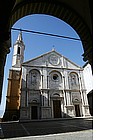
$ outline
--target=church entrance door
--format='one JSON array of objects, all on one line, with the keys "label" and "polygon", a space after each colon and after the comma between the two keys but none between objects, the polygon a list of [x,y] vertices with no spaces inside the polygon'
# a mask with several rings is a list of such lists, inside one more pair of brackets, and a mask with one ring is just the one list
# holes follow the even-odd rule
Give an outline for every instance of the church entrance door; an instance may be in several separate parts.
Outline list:
[{"label": "church entrance door", "polygon": [[38,119],[37,106],[31,106],[31,119]]},{"label": "church entrance door", "polygon": [[53,110],[54,118],[61,118],[62,117],[61,114],[61,101],[59,100],[53,100]]},{"label": "church entrance door", "polygon": [[76,117],[80,117],[80,109],[79,105],[75,105],[75,111]]}]

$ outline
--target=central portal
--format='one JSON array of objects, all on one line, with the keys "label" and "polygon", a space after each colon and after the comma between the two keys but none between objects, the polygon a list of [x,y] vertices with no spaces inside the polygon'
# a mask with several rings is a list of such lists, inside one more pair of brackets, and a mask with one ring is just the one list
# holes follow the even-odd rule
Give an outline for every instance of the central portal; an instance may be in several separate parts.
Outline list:
[{"label": "central portal", "polygon": [[61,101],[59,100],[53,100],[53,110],[54,118],[61,118],[62,117],[61,114]]},{"label": "central portal", "polygon": [[76,117],[80,117],[80,110],[79,105],[75,105],[75,113]]},{"label": "central portal", "polygon": [[31,119],[38,119],[37,106],[31,106]]}]

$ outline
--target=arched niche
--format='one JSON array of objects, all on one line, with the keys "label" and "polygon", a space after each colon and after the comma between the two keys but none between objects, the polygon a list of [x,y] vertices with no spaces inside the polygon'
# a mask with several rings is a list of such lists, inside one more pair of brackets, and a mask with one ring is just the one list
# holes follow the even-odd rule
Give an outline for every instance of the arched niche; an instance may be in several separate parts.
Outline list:
[{"label": "arched niche", "polygon": [[71,72],[70,74],[69,72],[69,77],[70,89],[79,89],[80,88],[79,85],[78,74],[75,72]]},{"label": "arched niche", "polygon": [[27,80],[28,86],[29,88],[38,89],[39,89],[40,86],[41,76],[40,72],[36,69],[33,69],[29,71],[28,82]]}]

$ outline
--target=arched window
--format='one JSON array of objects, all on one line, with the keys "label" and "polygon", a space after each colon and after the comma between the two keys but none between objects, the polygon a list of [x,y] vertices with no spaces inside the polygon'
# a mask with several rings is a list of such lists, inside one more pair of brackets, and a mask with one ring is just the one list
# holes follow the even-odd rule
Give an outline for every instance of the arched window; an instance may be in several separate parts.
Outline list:
[{"label": "arched window", "polygon": [[73,89],[79,89],[79,86],[78,77],[77,73],[73,72],[71,72],[69,76],[69,80],[70,88]]},{"label": "arched window", "polygon": [[18,47],[17,54],[20,54],[20,47]]},{"label": "arched window", "polygon": [[59,88],[63,85],[61,85],[62,81],[62,76],[60,72],[58,71],[52,71],[51,73],[50,71],[49,78],[49,84],[50,88]]},{"label": "arched window", "polygon": [[34,69],[30,71],[29,74],[29,82],[30,86],[36,86],[34,87],[39,88],[40,84],[41,76],[40,77],[40,72],[38,70]]},{"label": "arched window", "polygon": [[52,75],[52,79],[55,81],[58,81],[60,79],[58,75],[58,73],[57,75],[56,73]]}]

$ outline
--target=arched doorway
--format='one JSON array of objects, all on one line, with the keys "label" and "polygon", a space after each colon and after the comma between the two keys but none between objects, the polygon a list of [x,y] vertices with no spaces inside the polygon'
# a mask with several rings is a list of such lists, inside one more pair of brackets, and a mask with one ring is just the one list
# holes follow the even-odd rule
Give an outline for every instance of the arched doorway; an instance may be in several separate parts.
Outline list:
[{"label": "arched doorway", "polygon": [[53,117],[56,118],[61,118],[62,117],[61,104],[61,100],[53,100]]},{"label": "arched doorway", "polygon": [[74,105],[75,109],[75,115],[76,117],[80,117],[81,116],[80,113],[80,109],[79,104],[76,104]]}]

